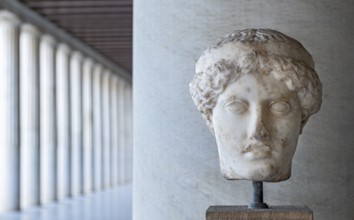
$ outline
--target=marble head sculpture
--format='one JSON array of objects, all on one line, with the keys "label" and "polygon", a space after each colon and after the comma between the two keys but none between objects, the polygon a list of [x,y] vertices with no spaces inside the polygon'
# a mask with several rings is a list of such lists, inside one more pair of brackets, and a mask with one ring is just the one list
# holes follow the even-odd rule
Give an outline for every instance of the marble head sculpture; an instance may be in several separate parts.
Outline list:
[{"label": "marble head sculpture", "polygon": [[315,71],[312,57],[298,41],[279,32],[267,29],[247,29],[237,31],[217,41],[217,43],[205,50],[196,64],[196,73],[190,84],[190,92],[194,102],[216,139],[218,150],[221,171],[226,179],[245,179],[255,181],[276,182],[283,181],[289,178],[291,174],[292,159],[296,149],[298,138],[310,116],[318,111],[321,105],[322,85]]}]

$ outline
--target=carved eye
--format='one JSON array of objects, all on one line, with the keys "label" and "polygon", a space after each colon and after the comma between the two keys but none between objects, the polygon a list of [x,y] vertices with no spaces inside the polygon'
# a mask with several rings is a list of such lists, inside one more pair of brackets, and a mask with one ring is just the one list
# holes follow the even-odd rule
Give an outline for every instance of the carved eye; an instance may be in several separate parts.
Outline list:
[{"label": "carved eye", "polygon": [[248,104],[242,101],[238,100],[236,101],[232,101],[226,104],[226,109],[229,111],[234,112],[239,114],[243,113],[248,110]]},{"label": "carved eye", "polygon": [[290,111],[291,109],[291,107],[289,103],[285,101],[283,101],[277,100],[279,101],[274,101],[270,103],[269,107],[271,108],[269,109],[276,113],[286,113]]}]

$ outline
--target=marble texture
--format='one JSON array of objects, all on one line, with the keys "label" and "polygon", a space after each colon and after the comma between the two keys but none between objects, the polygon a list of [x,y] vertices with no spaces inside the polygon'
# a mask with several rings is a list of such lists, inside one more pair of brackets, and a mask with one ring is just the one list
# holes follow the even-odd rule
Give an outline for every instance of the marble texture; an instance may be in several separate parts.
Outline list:
[{"label": "marble texture", "polygon": [[317,74],[314,69],[314,63],[312,57],[298,41],[277,31],[268,29],[245,29],[235,31],[218,40],[215,44],[205,50],[196,64],[196,73],[189,85],[192,99],[215,137],[217,142],[221,171],[225,178],[230,180],[241,179],[256,181],[277,182],[287,180],[291,174],[292,159],[294,155],[299,135],[311,115],[317,112],[320,108],[322,100],[322,86]]}]

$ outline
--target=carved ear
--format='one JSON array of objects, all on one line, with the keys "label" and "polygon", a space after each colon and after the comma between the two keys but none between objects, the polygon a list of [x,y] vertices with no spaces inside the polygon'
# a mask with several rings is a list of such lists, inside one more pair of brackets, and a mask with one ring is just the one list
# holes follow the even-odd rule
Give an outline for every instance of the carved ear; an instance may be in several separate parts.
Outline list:
[{"label": "carved ear", "polygon": [[302,134],[303,129],[308,120],[308,117],[304,118],[303,118],[301,122],[300,133],[298,134]]}]

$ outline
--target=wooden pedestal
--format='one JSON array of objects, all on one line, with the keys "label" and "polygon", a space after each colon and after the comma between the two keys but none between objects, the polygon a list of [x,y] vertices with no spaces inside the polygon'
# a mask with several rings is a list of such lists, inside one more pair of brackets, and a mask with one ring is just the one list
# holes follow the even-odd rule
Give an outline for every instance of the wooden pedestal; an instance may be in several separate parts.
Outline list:
[{"label": "wooden pedestal", "polygon": [[250,209],[246,206],[210,206],[206,212],[206,220],[313,220],[313,211],[305,206],[271,206],[267,209]]}]

